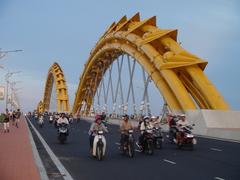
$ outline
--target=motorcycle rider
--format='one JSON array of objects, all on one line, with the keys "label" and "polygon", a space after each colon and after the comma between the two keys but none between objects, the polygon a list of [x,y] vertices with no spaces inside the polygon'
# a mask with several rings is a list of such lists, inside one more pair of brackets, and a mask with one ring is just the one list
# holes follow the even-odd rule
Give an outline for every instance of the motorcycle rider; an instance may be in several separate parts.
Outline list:
[{"label": "motorcycle rider", "polygon": [[57,121],[57,123],[58,125],[62,123],[69,124],[69,122],[64,113],[63,112],[60,116],[60,117]]},{"label": "motorcycle rider", "polygon": [[150,120],[150,124],[151,123],[153,127],[160,127],[160,121],[158,117],[153,115],[152,115]]},{"label": "motorcycle rider", "polygon": [[89,135],[90,151],[92,154],[93,147],[93,143],[94,139],[97,134],[98,131],[103,131],[108,132],[108,130],[104,125],[102,122],[102,118],[101,115],[97,115],[95,116],[95,120],[91,125],[88,133]]},{"label": "motorcycle rider", "polygon": [[40,121],[44,122],[44,118],[42,114],[41,113],[38,121],[40,122]]},{"label": "motorcycle rider", "polygon": [[182,131],[182,128],[190,125],[188,121],[186,119],[186,115],[184,114],[182,114],[178,116],[179,120],[176,122],[178,131],[176,133],[176,139],[178,139],[178,141],[181,141],[182,138],[179,138],[182,136],[183,138],[184,135]]},{"label": "motorcycle rider", "polygon": [[[57,121],[57,126],[58,128],[61,124],[65,124],[69,125],[69,122],[64,113],[61,113],[60,117]],[[69,131],[67,128],[67,135],[69,135]]]},{"label": "motorcycle rider", "polygon": [[125,113],[122,117],[122,121],[123,120],[120,126],[121,136],[120,140],[120,144],[121,146],[119,147],[123,147],[125,141],[126,142],[128,139],[128,130],[134,129],[133,128],[133,127],[130,121],[129,120],[129,116],[126,114]]},{"label": "motorcycle rider", "polygon": [[144,115],[143,120],[140,125],[140,129],[141,135],[140,135],[138,144],[141,149],[142,149],[143,142],[144,138],[145,130],[150,129],[154,128],[153,127],[153,126],[150,122],[150,118],[149,116],[145,116]]},{"label": "motorcycle rider", "polygon": [[178,119],[177,124],[178,127],[182,126],[186,126],[190,125],[186,118],[186,115],[185,114],[181,114],[179,117],[179,121]]}]

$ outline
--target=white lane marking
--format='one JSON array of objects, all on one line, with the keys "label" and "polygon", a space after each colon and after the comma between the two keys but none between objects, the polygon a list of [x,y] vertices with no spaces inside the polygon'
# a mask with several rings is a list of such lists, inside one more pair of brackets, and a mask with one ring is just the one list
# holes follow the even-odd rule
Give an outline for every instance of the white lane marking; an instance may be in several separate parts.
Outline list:
[{"label": "white lane marking", "polygon": [[221,180],[225,180],[225,179],[218,177],[214,177],[214,179]]},{"label": "white lane marking", "polygon": [[40,134],[36,129],[28,118],[29,117],[26,117],[30,124],[33,129],[37,135],[39,139],[48,153],[50,157],[55,164],[62,176],[65,180],[73,180],[73,179],[69,173],[65,168],[60,161],[53,152],[47,144],[46,142]]},{"label": "white lane marking", "polygon": [[210,148],[211,150],[221,152],[223,150],[215,148]]},{"label": "white lane marking", "polygon": [[142,152],[139,150],[135,149],[136,152]]},{"label": "white lane marking", "polygon": [[121,144],[117,142],[114,144],[119,145]]},{"label": "white lane marking", "polygon": [[166,159],[162,160],[171,164],[175,164],[174,165],[177,163]]}]

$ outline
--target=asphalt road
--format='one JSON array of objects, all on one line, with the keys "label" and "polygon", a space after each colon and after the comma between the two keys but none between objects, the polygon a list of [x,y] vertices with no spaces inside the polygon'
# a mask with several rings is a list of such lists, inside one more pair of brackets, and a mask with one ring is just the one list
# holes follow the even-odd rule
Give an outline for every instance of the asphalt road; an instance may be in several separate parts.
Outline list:
[{"label": "asphalt road", "polygon": [[161,150],[156,150],[152,156],[137,152],[135,157],[131,159],[120,154],[118,148],[119,135],[118,126],[113,125],[109,125],[110,133],[105,135],[107,142],[107,151],[105,159],[102,161],[98,161],[89,154],[88,130],[91,124],[83,120],[78,123],[74,122],[70,128],[70,134],[67,143],[62,145],[58,142],[57,135],[57,130],[53,125],[46,122],[43,128],[41,130],[36,124],[35,120],[30,119],[53,151],[74,179],[81,180],[124,180],[131,180],[135,179],[140,180],[161,180],[159,179],[168,180],[182,179],[189,180],[211,180],[215,179],[222,180],[240,180],[240,143],[225,142],[217,140],[202,138],[197,138],[198,143],[193,151],[187,150],[179,150],[176,146],[165,141]]}]

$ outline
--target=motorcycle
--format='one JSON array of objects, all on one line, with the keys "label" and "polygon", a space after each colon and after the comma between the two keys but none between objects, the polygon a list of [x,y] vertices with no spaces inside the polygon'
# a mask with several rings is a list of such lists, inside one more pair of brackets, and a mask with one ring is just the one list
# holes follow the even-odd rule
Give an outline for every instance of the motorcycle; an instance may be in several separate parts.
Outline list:
[{"label": "motorcycle", "polygon": [[167,137],[169,138],[169,142],[174,143],[174,139],[176,138],[176,133],[178,130],[177,131],[177,126],[175,125],[171,125],[169,129],[169,131]]},{"label": "motorcycle", "polygon": [[120,149],[123,155],[124,154],[125,154],[132,158],[134,157],[134,142],[133,131],[131,128],[129,131],[128,129],[126,136],[127,134],[127,140],[122,144],[120,144]]},{"label": "motorcycle", "polygon": [[178,128],[178,132],[176,134],[176,139],[175,137],[174,141],[177,145],[180,150],[183,146],[188,147],[192,149],[194,149],[194,145],[198,144],[197,143],[197,140],[196,140],[194,135],[193,135],[191,130],[193,129],[194,123],[191,127],[190,125],[187,126],[181,126]]},{"label": "motorcycle", "polygon": [[146,129],[143,135],[144,136],[143,139],[142,152],[144,152],[150,155],[153,155],[154,151],[154,142],[153,129]]},{"label": "motorcycle", "polygon": [[154,127],[153,130],[154,144],[155,148],[157,149],[161,149],[162,148],[163,136],[161,129],[161,127]]},{"label": "motorcycle", "polygon": [[61,144],[65,144],[63,143],[67,140],[68,132],[68,124],[64,123],[62,123],[58,125],[58,138]]},{"label": "motorcycle", "polygon": [[53,116],[50,116],[49,119],[49,123],[52,124],[53,120]]},{"label": "motorcycle", "polygon": [[102,160],[105,155],[106,147],[106,140],[103,134],[103,131],[98,131],[96,136],[94,138],[93,144],[93,148],[92,155],[98,159],[100,161]]},{"label": "motorcycle", "polygon": [[71,116],[69,119],[69,123],[72,124],[73,122],[73,118]]},{"label": "motorcycle", "polygon": [[166,136],[168,139],[170,143],[174,143],[174,139],[176,138],[176,132],[178,131],[177,126],[177,124],[176,124],[178,120],[179,120],[177,116],[173,117],[171,120],[171,122],[169,122],[169,131],[167,136]]},{"label": "motorcycle", "polygon": [[38,121],[38,124],[40,128],[42,128],[44,124],[44,121],[42,116],[41,116]]},{"label": "motorcycle", "polygon": [[35,114],[34,117],[35,120],[39,119],[38,118],[38,114]]}]

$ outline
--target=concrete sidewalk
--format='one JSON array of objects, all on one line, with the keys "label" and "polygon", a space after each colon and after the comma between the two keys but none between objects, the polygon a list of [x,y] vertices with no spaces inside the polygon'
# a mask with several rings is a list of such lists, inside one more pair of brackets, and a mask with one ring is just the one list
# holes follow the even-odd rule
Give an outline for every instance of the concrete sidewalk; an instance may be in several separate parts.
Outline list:
[{"label": "concrete sidewalk", "polygon": [[0,129],[0,180],[29,180],[27,179],[35,180],[39,180],[40,176],[33,156],[32,147],[30,141],[28,129],[26,122],[24,118],[21,118],[21,120],[19,124],[19,128],[17,128],[10,123],[10,131],[9,133],[5,133],[4,134],[2,126]]}]

